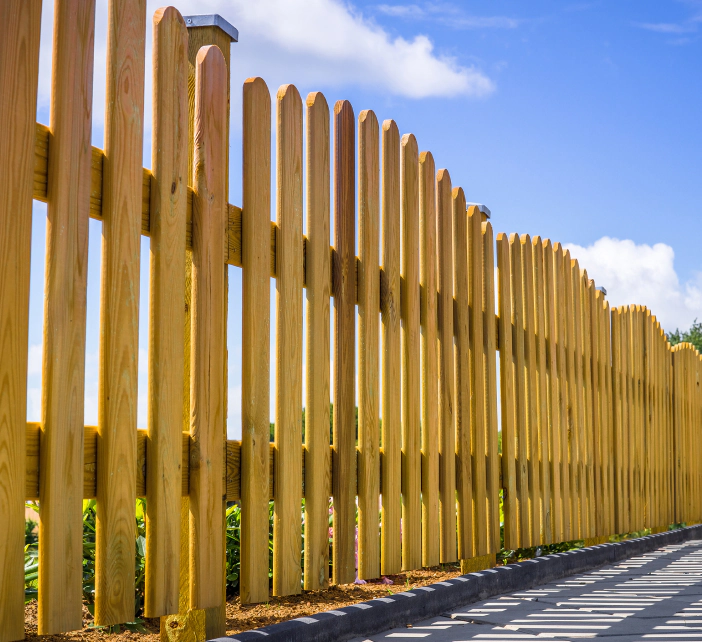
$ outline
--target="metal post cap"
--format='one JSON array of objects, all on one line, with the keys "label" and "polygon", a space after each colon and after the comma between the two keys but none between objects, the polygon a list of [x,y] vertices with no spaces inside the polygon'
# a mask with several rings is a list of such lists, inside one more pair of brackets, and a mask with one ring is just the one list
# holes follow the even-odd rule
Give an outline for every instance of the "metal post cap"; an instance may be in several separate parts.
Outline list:
[{"label": "metal post cap", "polygon": [[471,202],[466,204],[468,207],[473,206],[477,207],[479,211],[483,214],[485,214],[488,219],[492,218],[491,217],[491,212],[489,208],[485,205],[480,203],[475,203]]},{"label": "metal post cap", "polygon": [[218,27],[228,35],[233,42],[238,42],[239,34],[237,29],[218,14],[210,14],[208,15],[196,15],[184,16],[184,18],[187,28],[214,26]]}]

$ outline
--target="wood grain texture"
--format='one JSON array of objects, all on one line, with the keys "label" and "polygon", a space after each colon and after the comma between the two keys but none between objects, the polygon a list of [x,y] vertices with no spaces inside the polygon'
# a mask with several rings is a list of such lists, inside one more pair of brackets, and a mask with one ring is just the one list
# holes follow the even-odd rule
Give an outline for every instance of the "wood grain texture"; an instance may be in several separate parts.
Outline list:
[{"label": "wood grain texture", "polygon": [[[225,633],[225,616],[223,602],[220,607],[204,610],[189,610],[190,595],[189,562],[189,498],[184,498],[181,502],[181,550],[179,615],[161,619],[161,632],[165,642],[180,642],[179,637],[194,635],[201,636],[202,627],[207,638],[219,637]],[[198,54],[201,47],[215,45],[219,47],[229,68],[230,50],[230,37],[219,27],[214,25],[199,27],[188,25],[188,38],[188,184],[192,182],[192,167],[194,155],[195,101],[195,74]],[[183,353],[184,366],[183,405],[183,430],[190,431],[190,373],[192,297],[192,253],[187,251],[185,265],[185,343]],[[191,185],[187,191],[186,204],[186,247],[192,250],[192,208],[193,194]],[[142,210],[142,228],[148,230],[146,212]],[[223,569],[220,575],[223,593],[225,589],[225,574]],[[180,625],[174,629],[174,619]],[[227,277],[225,272],[225,288],[227,288]],[[227,116],[227,138],[229,129]],[[225,397],[225,417],[227,411]]]},{"label": "wood grain texture", "polygon": [[180,562],[180,517],[182,465],[181,453],[182,415],[181,399],[184,382],[183,357],[184,353],[185,245],[186,201],[188,179],[187,98],[187,31],[184,20],[177,10],[169,8],[156,11],[153,21],[154,43],[154,99],[152,159],[153,183],[151,190],[151,225],[149,339],[149,396],[146,530],[147,534],[145,613],[149,618],[176,613],[178,609]]},{"label": "wood grain texture", "polygon": [[226,121],[227,117],[227,67],[220,49],[213,45],[201,48],[197,56],[196,77],[193,182],[194,186],[193,223],[193,274],[192,295],[190,432],[192,439],[190,460],[190,608],[213,608],[219,606],[223,598],[222,586],[212,579],[218,577],[224,564],[223,551],[223,488],[226,431],[225,408],[225,334],[226,312],[225,266],[227,154]]},{"label": "wood grain texture", "polygon": [[550,510],[552,537],[554,542],[563,541],[562,502],[561,487],[561,443],[560,410],[558,386],[557,353],[557,342],[555,296],[554,265],[553,245],[549,239],[542,242],[543,252],[544,308],[545,322],[544,326],[545,336],[545,366],[547,374],[546,392],[547,416],[547,425],[549,449],[548,463],[550,482]]},{"label": "wood grain texture", "polygon": [[302,496],[302,462],[300,456],[302,440],[302,302],[303,278],[302,227],[302,100],[294,85],[284,85],[277,91],[276,170],[277,181],[276,217],[278,225],[276,299],[276,398],[275,443],[276,454],[275,477],[278,482],[273,519],[273,595],[297,594],[301,592],[301,566],[302,528],[300,511]]},{"label": "wood grain texture", "polygon": [[657,423],[655,419],[654,399],[655,395],[653,384],[654,380],[653,367],[655,359],[654,317],[649,309],[644,308],[644,344],[645,348],[644,363],[644,413],[646,425],[646,438],[644,455],[646,463],[645,478],[645,489],[646,497],[645,516],[648,524],[653,524],[652,528],[659,524],[657,510],[655,484],[656,460],[658,453],[654,451],[657,436],[656,431]]},{"label": "wood grain texture", "polygon": [[499,327],[498,342],[500,365],[500,387],[502,450],[501,464],[502,468],[503,504],[504,518],[504,547],[513,550],[519,546],[519,537],[518,522],[519,510],[517,488],[517,468],[520,463],[517,457],[515,380],[515,359],[513,341],[511,282],[510,241],[504,233],[499,233],[496,239],[498,316]]},{"label": "wood grain texture", "polygon": [[358,278],[358,441],[358,578],[368,579],[380,577],[380,524],[378,519],[380,472],[379,441],[379,317],[380,301],[379,282],[380,168],[379,126],[376,115],[368,109],[359,114],[358,125],[358,244],[359,249]]},{"label": "wood grain texture", "polygon": [[453,338],[454,334],[453,311],[454,290],[453,277],[453,221],[451,180],[447,170],[440,169],[436,175],[437,214],[438,305],[439,377],[439,494],[440,528],[440,563],[454,562],[457,557],[455,481],[455,394]]},{"label": "wood grain texture", "polygon": [[246,214],[242,218],[243,310],[242,331],[242,409],[241,560],[240,591],[242,603],[265,602],[269,596],[268,563],[268,458],[270,425],[269,418],[270,303],[270,238],[271,160],[270,156],[271,108],[270,95],[264,80],[254,77],[243,84],[243,210]]},{"label": "wood grain texture", "polygon": [[402,565],[405,570],[421,568],[421,436],[420,432],[421,412],[420,337],[419,232],[419,178],[417,141],[412,134],[403,135],[401,142],[401,194],[402,272],[400,297],[401,317],[402,387]]},{"label": "wood grain texture", "polygon": [[134,620],[135,490],[138,349],[142,158],[146,0],[131,0],[120,2],[113,0],[108,4],[107,79],[102,203],[103,225],[98,412],[98,455],[95,601],[95,622],[101,626]]},{"label": "wood grain texture", "polygon": [[[488,449],[488,433],[486,393],[486,375],[487,357],[485,347],[485,330],[483,321],[484,293],[483,245],[481,215],[480,211],[474,206],[469,209],[467,220],[467,234],[462,235],[465,241],[461,240],[468,250],[468,259],[470,274],[467,280],[470,312],[469,368],[470,394],[470,446],[472,458],[473,550],[473,556],[480,557],[488,554],[488,533],[486,460]],[[460,287],[457,279],[454,288]],[[454,260],[459,255],[454,251]]]},{"label": "wood grain texture", "polygon": [[586,489],[587,485],[586,469],[587,453],[584,404],[584,356],[583,333],[582,300],[582,280],[580,276],[580,269],[577,260],[571,258],[570,267],[570,276],[572,284],[573,316],[574,320],[573,331],[574,342],[573,347],[575,377],[574,382],[574,397],[575,438],[577,442],[577,498],[579,531],[580,537],[589,537],[589,530]]},{"label": "wood grain texture", "polygon": [[524,297],[522,273],[521,244],[519,236],[512,233],[509,240],[510,249],[511,299],[512,316],[515,383],[515,422],[517,473],[516,483],[517,489],[517,531],[519,547],[527,547],[532,545],[532,533],[530,523],[528,455],[526,389],[524,313]]},{"label": "wood grain texture", "polygon": [[606,453],[602,451],[606,446],[606,433],[603,427],[602,399],[603,395],[603,367],[602,306],[603,295],[601,291],[596,290],[593,283],[590,293],[591,299],[590,303],[592,366],[591,374],[593,405],[593,440],[595,516],[596,524],[595,536],[599,537],[610,533],[606,528],[605,508],[607,504],[606,499],[606,487],[604,476]]},{"label": "wood grain texture", "polygon": [[437,292],[437,238],[435,168],[434,159],[430,152],[422,152],[419,156],[420,251],[420,295],[422,385],[422,444],[422,566],[439,565],[439,483],[438,412]]},{"label": "wood grain texture", "polygon": [[53,634],[82,628],[82,584],[83,562],[82,521],[82,478],[77,472],[82,469],[84,412],[85,335],[91,145],[94,20],[94,0],[76,3],[57,2],[54,13],[54,24],[51,123],[52,139],[48,162],[49,169],[45,298],[42,427],[40,458],[40,525],[38,629],[42,634]]},{"label": "wood grain texture", "polygon": [[592,379],[592,337],[591,306],[590,293],[593,288],[585,270],[581,268],[580,272],[581,290],[581,309],[583,344],[583,389],[584,439],[585,455],[584,459],[585,471],[585,504],[588,537],[596,537],[596,518],[594,502],[594,470],[595,466],[594,447],[594,427]]},{"label": "wood grain texture", "polygon": [[621,381],[621,312],[615,307],[611,312],[611,332],[613,405],[613,450],[615,517],[614,532],[623,532],[624,512],[622,507],[624,498],[622,472],[622,416]]},{"label": "wood grain texture", "polygon": [[28,329],[34,149],[41,11],[41,1],[9,0],[0,4],[0,110],[0,121],[6,129],[0,141],[0,267],[3,277],[0,281],[0,347],[3,356],[0,362],[0,515],[0,560],[0,642],[24,639],[24,539],[25,431],[27,395]]},{"label": "wood grain texture", "polygon": [[488,554],[496,554],[501,548],[499,491],[500,493],[500,466],[498,446],[497,375],[497,325],[494,321],[494,312],[496,308],[495,291],[495,271],[494,240],[492,226],[488,221],[481,224],[483,244],[482,258],[483,292],[482,310],[485,365],[486,449],[487,480],[486,487],[488,530]]},{"label": "wood grain texture", "polygon": [[[625,351],[623,357],[625,362],[624,367],[625,412],[626,420],[624,424],[625,429],[626,467],[627,507],[629,528],[632,532],[637,528],[636,523],[635,489],[634,478],[635,430],[636,430],[634,409],[633,362],[632,327],[632,319],[631,308],[627,306],[624,312],[624,322],[623,343]],[[690,449],[683,446],[683,451],[687,457]]]},{"label": "wood grain texture", "polygon": [[614,437],[613,433],[614,407],[612,397],[612,379],[613,375],[611,313],[609,303],[605,300],[603,304],[602,316],[604,343],[604,357],[603,361],[604,369],[604,388],[603,411],[606,429],[607,465],[606,475],[608,492],[607,497],[607,521],[608,525],[607,532],[611,533],[615,532],[615,499],[614,476],[615,472],[614,463]]},{"label": "wood grain texture", "polygon": [[557,430],[560,441],[560,468],[561,500],[560,507],[562,527],[562,541],[569,541],[572,537],[570,473],[569,446],[567,359],[567,350],[566,346],[567,338],[565,282],[563,248],[559,243],[554,243],[553,251],[554,295],[556,353],[557,400],[559,421]]},{"label": "wood grain texture", "polygon": [[[465,195],[462,188],[452,188],[453,236],[454,330],[455,441],[457,526],[457,554],[461,561],[484,553],[485,543],[485,450],[483,442],[482,454],[474,438],[472,390],[475,374],[473,370],[476,345],[470,330],[478,331],[482,339],[482,305],[479,309],[471,299],[475,284],[472,277],[469,281],[469,255],[471,269],[475,269],[474,241],[479,242],[479,258],[482,254],[482,237],[474,238],[474,219],[467,217]],[[482,391],[482,341],[480,341],[479,382],[478,388]],[[477,274],[480,284],[477,294],[478,303],[482,301],[482,270],[478,269]],[[482,488],[481,500],[482,514],[474,501],[480,493]],[[475,406],[483,401],[481,396]],[[480,224],[480,214],[478,213],[478,227]],[[481,268],[483,262],[478,259]]]},{"label": "wood grain texture", "polygon": [[355,134],[354,112],[348,101],[337,101],[334,110],[334,239],[336,268],[333,288],[334,300],[334,346],[333,469],[337,472],[332,480],[333,502],[333,583],[345,584],[355,581],[354,547],[356,479],[355,434],[355,313],[356,291],[355,228]]},{"label": "wood grain texture", "polygon": [[533,255],[530,235],[522,235],[520,239],[521,247],[520,253],[521,257],[523,304],[524,351],[524,384],[526,423],[527,459],[527,470],[529,489],[529,519],[532,546],[542,543],[543,525],[541,507],[541,479],[539,473],[539,440],[540,428],[537,398],[537,391],[535,335],[534,300]]},{"label": "wood grain texture", "polygon": [[402,569],[401,547],[401,389],[400,288],[400,137],[396,122],[387,119],[382,125],[382,263],[380,297],[382,331],[381,340],[382,363],[381,368],[382,385],[381,468],[382,501],[381,514],[381,573],[388,575],[397,573]]},{"label": "wood grain texture", "polygon": [[537,459],[539,483],[541,492],[541,528],[540,541],[545,544],[549,544],[553,542],[551,519],[551,479],[549,467],[551,443],[548,424],[548,406],[545,328],[546,321],[545,312],[545,296],[544,261],[542,239],[537,236],[532,239],[534,301],[533,302],[535,339],[536,394],[534,402],[538,418],[538,455]]},{"label": "wood grain texture", "polygon": [[578,445],[580,484],[579,496],[582,537],[591,537],[590,532],[588,497],[588,457],[589,453],[588,440],[586,398],[585,356],[586,328],[584,306],[584,285],[579,265],[574,258],[571,262],[573,284],[573,293],[575,304],[576,370],[576,384],[578,391]]},{"label": "wood grain texture", "polygon": [[577,406],[576,377],[574,320],[575,316],[573,297],[573,281],[571,275],[571,263],[570,254],[567,250],[563,255],[563,268],[564,290],[566,364],[567,406],[567,426],[569,461],[568,469],[570,497],[571,538],[577,538],[581,537],[578,496],[579,484],[577,425]]},{"label": "wood grain texture", "polygon": [[330,164],[329,141],[329,109],[325,97],[319,92],[309,94],[306,101],[306,195],[307,237],[305,258],[306,272],[306,391],[305,444],[307,463],[305,470],[305,526],[304,589],[317,590],[327,586],[329,574],[328,517],[329,498],[331,494],[331,461],[329,427],[330,419],[330,306],[331,286],[329,276],[331,272],[329,244],[330,232]]}]

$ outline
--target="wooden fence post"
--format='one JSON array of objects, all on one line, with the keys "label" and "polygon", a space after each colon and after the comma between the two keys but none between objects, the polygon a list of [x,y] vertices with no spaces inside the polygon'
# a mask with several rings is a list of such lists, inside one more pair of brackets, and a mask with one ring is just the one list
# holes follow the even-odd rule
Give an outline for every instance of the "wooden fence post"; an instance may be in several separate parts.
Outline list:
[{"label": "wooden fence post", "polygon": [[[161,617],[161,640],[173,642],[189,639],[201,640],[225,634],[225,602],[220,607],[204,610],[198,609],[190,610],[189,539],[189,521],[190,503],[188,496],[181,498],[181,553],[179,603],[179,614]],[[230,51],[231,42],[238,42],[238,31],[220,16],[216,15],[184,16],[188,34],[188,61],[189,65],[188,82],[188,184],[192,185],[192,172],[194,154],[195,66],[197,54],[201,47],[216,45],[222,51],[227,69],[227,102],[229,103],[230,91],[229,87]],[[184,374],[183,397],[183,432],[190,430],[190,357],[191,343],[190,339],[192,298],[192,252],[186,250],[185,268]],[[227,107],[226,124],[226,141],[229,139],[230,111]],[[228,144],[226,168],[228,172]],[[227,288],[225,275],[225,293]],[[225,580],[223,567],[223,584]],[[228,181],[226,183],[228,197]]]}]

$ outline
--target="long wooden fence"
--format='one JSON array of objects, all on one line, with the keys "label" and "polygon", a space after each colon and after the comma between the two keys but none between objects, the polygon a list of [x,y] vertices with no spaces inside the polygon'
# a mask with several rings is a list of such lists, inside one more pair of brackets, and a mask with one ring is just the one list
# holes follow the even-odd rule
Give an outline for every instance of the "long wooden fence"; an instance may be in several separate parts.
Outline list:
[{"label": "long wooden fence", "polygon": [[[97,497],[95,621],[106,625],[134,620],[134,499],[147,497],[146,616],[166,616],[187,609],[222,609],[224,575],[224,509],[231,500],[241,504],[241,601],[260,602],[269,599],[269,501],[274,500],[272,594],[287,594],[460,560],[466,569],[489,565],[501,546],[512,549],[702,521],[701,356],[687,343],[671,348],[655,315],[640,306],[611,309],[604,294],[560,244],[527,235],[493,235],[492,225],[410,133],[401,136],[397,124],[339,100],[331,109],[321,92],[302,98],[293,85],[282,86],[273,99],[263,79],[250,79],[243,86],[243,204],[228,204],[228,45],[202,47],[175,8],[159,10],[154,17],[153,153],[151,170],[142,168],[146,10],[143,0],[110,0],[104,151],[91,148],[94,0],[55,0],[51,126],[35,124],[41,6],[37,0],[4,0],[0,6],[0,466],[0,642],[24,638],[24,501],[39,500],[39,633],[50,634],[82,627],[82,500]],[[32,199],[48,202],[42,420],[38,425],[26,422],[29,282]],[[103,222],[98,427],[84,427],[88,217]],[[227,310],[242,316],[242,441],[226,439]],[[138,330],[139,314],[149,314],[149,405],[147,430],[136,429]],[[140,235],[150,236],[150,310],[139,310]],[[227,265],[243,269],[243,299],[228,303]],[[270,325],[270,278],[276,279],[276,325]],[[275,417],[270,417],[270,375],[275,366]],[[330,500],[334,511],[330,577],[328,521]],[[185,516],[186,549],[181,555],[181,510]],[[275,156],[271,154],[272,118],[276,117]],[[272,332],[277,346],[273,365],[269,358]]]}]

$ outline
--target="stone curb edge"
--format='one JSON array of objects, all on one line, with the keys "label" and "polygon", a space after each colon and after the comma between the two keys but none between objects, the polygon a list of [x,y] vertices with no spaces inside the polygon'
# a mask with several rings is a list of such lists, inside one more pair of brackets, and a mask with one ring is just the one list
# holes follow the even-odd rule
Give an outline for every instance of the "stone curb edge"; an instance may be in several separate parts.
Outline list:
[{"label": "stone curb edge", "polygon": [[450,580],[333,610],[295,619],[213,640],[212,642],[248,642],[265,638],[267,642],[340,642],[354,637],[371,635],[380,631],[437,616],[451,609],[496,595],[529,588],[573,574],[580,573],[669,545],[702,537],[702,524],[616,543],[609,543],[541,557],[454,578]]}]

